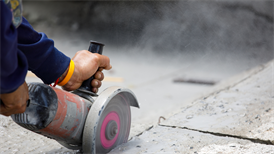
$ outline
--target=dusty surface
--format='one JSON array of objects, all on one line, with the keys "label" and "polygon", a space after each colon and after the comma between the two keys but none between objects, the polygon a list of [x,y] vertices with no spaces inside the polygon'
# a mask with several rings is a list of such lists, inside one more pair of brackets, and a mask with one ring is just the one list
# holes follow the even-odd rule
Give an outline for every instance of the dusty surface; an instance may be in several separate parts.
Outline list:
[{"label": "dusty surface", "polygon": [[23,128],[14,123],[11,118],[3,117],[5,116],[0,115],[0,147],[1,153],[6,154],[14,154],[18,153],[22,154],[27,153],[35,154],[38,153],[49,153],[47,154],[56,153],[62,153],[67,154],[72,153],[74,152],[63,147],[55,141],[34,133]]},{"label": "dusty surface", "polygon": [[[244,140],[231,138],[227,137],[220,137],[208,134],[201,133],[193,131],[177,128],[173,128],[158,126],[156,127],[147,132],[145,132],[141,135],[139,137],[135,137],[127,143],[118,147],[118,148],[109,153],[114,154],[123,154],[132,153],[137,154],[141,153],[156,154],[160,153],[161,154],[169,153],[188,154],[199,153],[200,149],[206,146],[214,144],[220,145],[225,145],[229,144],[234,145],[231,143],[243,145],[249,144],[253,143],[252,142]],[[271,150],[274,152],[274,146]]]},{"label": "dusty surface", "polygon": [[184,129],[176,128],[162,127],[157,126],[149,131],[144,133],[140,136],[134,138],[126,144],[122,145],[110,152],[112,154],[126,154],[130,153],[139,154],[146,154],[144,153],[153,154],[167,154],[165,153],[172,154],[209,154],[252,154],[257,153],[266,154],[270,154],[274,152],[274,146],[267,145],[256,143],[252,143],[251,141],[222,136],[224,137],[216,136],[204,133],[200,133],[196,131],[192,131]]},{"label": "dusty surface", "polygon": [[261,66],[256,73],[252,74],[241,82],[235,85],[220,91],[217,91],[204,99],[196,101],[193,105],[183,109],[182,111],[163,123],[165,125],[169,125],[183,127],[218,133],[227,134],[245,137],[258,138],[264,140],[269,140],[274,143],[274,136],[269,134],[274,134],[272,127],[273,127],[273,113],[274,115],[273,106],[274,97],[273,88],[273,61],[265,66]]},{"label": "dusty surface", "polygon": [[[161,120],[159,125],[145,132],[139,136],[135,137],[127,143],[116,148],[111,153],[200,153],[257,153],[274,153],[273,110],[273,68],[274,60],[264,65],[256,68],[248,73],[243,73],[242,77],[238,76],[239,82],[236,80],[230,82],[225,86],[219,85],[214,92],[195,101],[190,105],[166,120]],[[197,136],[193,134],[198,134]]]},{"label": "dusty surface", "polygon": [[[203,127],[201,119],[209,118],[214,116],[209,107],[213,106],[217,115],[229,115],[234,111],[242,111],[247,105],[245,101],[249,100],[242,91],[237,91],[245,103],[238,105],[245,107],[238,109],[234,98],[236,94],[223,95],[215,94],[216,90],[220,91],[220,85],[212,89],[212,86],[184,83],[175,83],[174,79],[181,78],[185,79],[193,78],[221,82],[222,87],[235,86],[230,83],[238,83],[250,76],[251,72],[246,73],[225,82],[220,81],[261,64],[265,63],[273,58],[273,7],[271,1],[257,2],[239,2],[239,8],[237,2],[208,3],[204,2],[174,3],[165,2],[157,4],[158,8],[153,8],[154,4],[149,2],[136,5],[137,2],[114,3],[109,4],[105,2],[100,3],[94,8],[89,8],[85,1],[80,3],[74,2],[41,2],[27,1],[24,6],[25,14],[36,30],[44,32],[55,41],[55,46],[69,57],[73,57],[76,51],[88,48],[89,39],[101,41],[106,44],[103,54],[109,56],[113,67],[112,71],[104,71],[105,75],[108,79],[104,81],[99,93],[104,89],[110,86],[121,86],[131,89],[136,95],[141,106],[140,110],[132,107],[132,124],[130,137],[137,135],[153,125],[157,125],[160,116],[167,118],[176,113],[183,111],[188,112],[187,108],[193,106],[196,99],[201,96],[207,96],[211,93],[217,96],[229,99],[229,104],[218,102],[213,103],[214,96],[209,102],[202,103],[197,102],[191,113],[184,115],[183,120],[193,124],[197,129]],[[54,141],[20,128],[8,118],[0,116],[0,152],[9,153],[77,153],[63,147]],[[257,146],[264,150],[272,147],[244,141],[240,143],[235,139],[220,137],[215,138],[223,144],[211,144],[205,143],[206,147],[192,146],[198,151],[207,153],[213,149],[221,151],[221,149],[249,152]],[[272,113],[272,109],[267,112],[255,114],[246,114],[242,113],[243,123],[249,127],[249,123],[244,120],[259,121],[258,127],[252,122],[253,129],[245,136],[250,137],[267,138],[272,132],[272,125],[273,119],[269,117]],[[199,136],[196,141],[206,141],[205,136],[216,137],[212,135],[177,129],[172,133],[176,137],[176,131],[183,133],[187,132]],[[256,107],[256,102],[270,105],[269,101],[257,99],[258,101],[252,100],[248,112]],[[31,75],[26,78],[27,82],[42,82]],[[255,87],[254,93],[260,90],[255,81],[251,85]],[[184,145],[180,150],[188,152],[188,148]],[[169,132],[161,128],[157,130],[167,133]],[[264,133],[255,133],[262,130],[269,130]],[[224,109],[216,106],[224,104]],[[223,121],[223,125],[229,122]],[[262,116],[268,117],[264,120]],[[255,69],[254,73],[259,71]]]},{"label": "dusty surface", "polygon": [[257,144],[253,143],[244,145],[236,143],[230,143],[232,144],[222,145],[215,145],[215,144],[203,147],[200,151],[199,154],[203,154],[214,153],[218,154],[220,153],[224,153],[231,154],[229,153],[240,154],[252,154],[257,153],[266,154],[270,154],[274,152],[273,150],[273,146],[264,145],[260,144]]}]

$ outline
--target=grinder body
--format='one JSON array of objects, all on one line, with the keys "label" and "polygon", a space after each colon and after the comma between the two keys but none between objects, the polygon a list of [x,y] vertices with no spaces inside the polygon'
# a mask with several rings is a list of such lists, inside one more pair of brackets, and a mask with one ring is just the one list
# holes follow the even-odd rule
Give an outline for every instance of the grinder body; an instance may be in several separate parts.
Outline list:
[{"label": "grinder body", "polygon": [[21,126],[32,131],[45,136],[53,139],[57,141],[64,146],[71,149],[81,149],[82,143],[82,135],[85,122],[88,112],[92,104],[92,102],[79,96],[69,92],[40,83],[28,83],[29,90],[29,94],[30,102],[24,113],[20,114],[15,114],[11,116],[14,121]]},{"label": "grinder body", "polygon": [[40,83],[28,83],[29,91],[29,103],[24,113],[11,115],[12,118],[16,123],[25,128],[39,134],[55,140],[67,148],[75,150],[80,150],[84,153],[89,153],[93,154],[100,153],[107,153],[120,144],[127,142],[130,130],[131,120],[130,105],[139,108],[139,105],[135,96],[129,89],[116,86],[107,88],[94,100],[92,98],[86,99],[73,93],[72,93]]}]

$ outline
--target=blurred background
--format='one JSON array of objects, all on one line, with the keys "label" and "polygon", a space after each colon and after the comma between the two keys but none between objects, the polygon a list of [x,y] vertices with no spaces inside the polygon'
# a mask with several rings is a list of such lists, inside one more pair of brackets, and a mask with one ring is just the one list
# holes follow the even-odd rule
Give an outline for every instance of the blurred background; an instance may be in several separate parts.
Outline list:
[{"label": "blurred background", "polygon": [[[46,33],[48,37],[53,39],[57,48],[72,58],[77,50],[87,49],[89,45],[89,39],[105,43],[103,54],[110,57],[113,69],[105,72],[106,78],[100,91],[110,86],[117,85],[131,89],[136,95],[141,105],[141,110],[132,109],[132,130],[131,135],[135,135],[157,122],[160,116],[167,117],[180,109],[189,106],[189,100],[196,98],[200,94],[208,90],[216,83],[261,64],[265,63],[273,59],[273,1],[145,1],[33,1],[23,0],[24,15],[32,25],[35,30]],[[187,81],[201,81],[198,85]],[[29,76],[28,81],[34,81],[38,80]]]}]

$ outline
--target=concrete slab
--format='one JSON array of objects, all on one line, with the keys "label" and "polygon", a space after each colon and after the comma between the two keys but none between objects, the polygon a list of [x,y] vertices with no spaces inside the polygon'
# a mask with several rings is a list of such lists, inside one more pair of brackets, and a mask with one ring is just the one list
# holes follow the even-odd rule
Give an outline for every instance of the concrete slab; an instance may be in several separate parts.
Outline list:
[{"label": "concrete slab", "polygon": [[129,142],[118,147],[111,151],[110,154],[125,153],[197,153],[201,154],[210,153],[274,153],[273,141],[274,137],[273,132],[274,128],[273,107],[273,68],[274,60],[264,65],[256,68],[239,76],[233,78],[233,79],[214,88],[214,92],[209,90],[209,94],[202,98],[195,101],[190,105],[182,109],[182,111],[161,122],[158,126],[142,133],[141,135],[134,137]]},{"label": "concrete slab", "polygon": [[240,82],[233,85],[235,83],[228,83],[234,86],[229,86],[220,90],[201,99],[196,100],[192,105],[184,108],[181,112],[162,122],[160,125],[175,126],[198,130],[209,132],[233,135],[248,138],[258,139],[266,142],[270,142],[274,143],[274,119],[273,117],[274,113],[273,102],[274,98],[273,83],[273,68],[274,60],[261,67],[264,68],[259,71],[254,72]]},{"label": "concrete slab", "polygon": [[[115,149],[113,153],[177,153],[217,153],[223,150],[241,153],[241,151],[253,153],[252,150],[259,151],[263,153],[272,152],[274,146],[250,142],[252,139],[261,141],[270,144],[268,140],[273,141],[274,118],[270,116],[274,114],[272,107],[273,96],[273,62],[263,65],[225,81],[213,88],[184,84],[185,89],[189,89],[193,88],[205,91],[202,97],[191,103],[186,100],[175,101],[190,94],[189,91],[184,92],[178,84],[170,84],[172,77],[163,78],[160,80],[149,85],[141,84],[132,87],[133,91],[137,94],[142,103],[141,105],[145,110],[139,110],[133,111],[133,121],[131,131],[131,136],[134,136],[152,124],[147,122],[152,120],[155,124],[158,120],[157,117],[164,114],[164,112],[157,111],[157,108],[163,108],[171,113],[165,113],[164,116],[179,110],[179,113],[161,122],[161,126],[154,128],[138,137],[134,137],[129,143]],[[0,116],[1,120],[0,129],[1,138],[7,138],[1,141],[0,148],[5,153],[77,153],[75,151],[64,148],[55,141],[33,133],[22,128],[13,123],[10,118]],[[39,79],[29,76],[27,82],[39,82]],[[120,83],[128,88],[133,81],[125,81]],[[168,87],[175,91],[166,92],[160,89],[164,87]],[[118,83],[112,82],[108,82],[103,86],[107,87]],[[179,107],[176,110],[169,108],[166,104]],[[26,144],[33,146],[29,146],[22,144],[22,138],[26,139]],[[140,121],[135,120],[142,114],[145,114]],[[217,136],[213,133],[222,133],[224,136]],[[145,112],[154,108],[153,113]],[[191,140],[188,134],[196,137]],[[241,137],[244,139],[238,139],[234,137]],[[146,68],[150,70],[152,66]],[[155,95],[160,97],[150,97]],[[173,144],[178,145],[173,148]],[[160,104],[157,102],[165,102]],[[173,126],[180,128],[172,128]],[[231,137],[224,137],[226,135]]]},{"label": "concrete slab", "polygon": [[[220,152],[221,153],[228,153],[228,150],[234,154],[235,150],[240,151],[248,147],[255,147],[257,146],[262,148],[262,152],[266,151],[274,153],[274,146],[266,145],[262,145],[257,143],[253,143],[248,140],[238,139],[224,136],[222,137],[190,130],[178,128],[166,127],[161,126],[157,126],[148,131],[143,132],[143,134],[137,137],[135,137],[127,143],[118,147],[110,152],[110,154],[130,154],[128,153],[137,154],[143,153],[156,154],[170,154],[181,153],[185,154],[216,153]],[[224,149],[228,149],[225,152]]]},{"label": "concrete slab", "polygon": [[70,150],[64,147],[54,140],[45,137],[32,132],[26,129],[25,129],[14,123],[10,117],[5,117],[1,115],[0,116],[0,153],[3,154],[26,154],[24,153],[33,154],[43,153],[45,154],[60,153],[64,153],[69,154],[76,153],[76,151]]},{"label": "concrete slab", "polygon": [[[184,13],[187,20],[181,20],[181,14],[172,9],[165,9],[172,15],[179,15],[177,19],[183,22],[176,25],[173,25],[175,18],[167,18],[173,20],[159,20],[162,22],[156,22],[156,26],[160,28],[159,33],[155,31],[157,35],[149,29],[144,29],[145,34],[152,34],[141,37],[142,41],[137,42],[137,50],[130,44],[121,41],[125,48],[115,44],[112,47],[109,42],[115,42],[114,37],[110,36],[108,42],[102,41],[107,44],[104,50],[104,54],[110,57],[113,68],[111,71],[105,71],[105,75],[109,77],[122,78],[122,82],[104,82],[102,90],[112,85],[116,85],[130,88],[136,95],[141,103],[141,110],[133,109],[132,116],[132,121],[131,136],[138,134],[153,124],[157,123],[159,116],[167,117],[175,112],[181,111],[193,105],[189,103],[194,101],[189,101],[190,97],[194,97],[201,92],[206,91],[206,96],[220,90],[219,88],[211,90],[206,86],[172,83],[174,79],[179,77],[213,79],[220,80],[265,62],[273,57],[272,51],[273,47],[273,39],[271,34],[273,27],[273,23],[264,21],[262,17],[268,17],[268,15],[261,16],[260,12],[267,12],[273,10],[269,3],[253,3],[245,5],[240,5],[237,10],[224,8],[225,10],[215,8],[213,3],[205,4],[202,3],[195,6],[195,4],[187,5],[183,4],[183,9],[179,9],[190,13]],[[101,40],[95,35],[91,34],[88,29],[84,29],[81,24],[79,30],[72,28],[78,25],[71,15],[76,15],[84,10],[82,7],[77,7],[74,1],[70,10],[64,2],[45,3],[37,2],[28,2],[35,5],[24,5],[24,14],[35,20],[34,28],[38,31],[44,32],[55,41],[56,47],[70,57],[73,57],[76,51],[83,49],[87,49],[89,39]],[[12,123],[9,118],[0,117],[0,149],[1,153],[76,153],[63,147],[56,142],[39,135],[27,131]],[[269,148],[263,145],[255,144],[249,144],[243,147],[242,143],[229,146],[221,145],[217,144],[200,149],[206,153],[213,148],[226,150],[237,149],[240,151],[245,148],[261,147],[260,152]],[[65,12],[79,12],[66,15],[66,13],[55,13],[61,9],[53,9],[61,6],[66,8]],[[157,46],[157,44],[169,54],[162,54],[156,47],[153,51],[150,46]],[[114,30],[112,34],[119,37],[124,38],[124,34]],[[36,78],[31,77],[26,79],[28,82],[41,81]],[[95,24],[89,26],[96,31],[100,32],[100,37],[104,31],[94,28]],[[166,45],[168,39],[171,44],[171,50],[167,50]],[[271,129],[271,122],[267,125],[259,129]],[[43,13],[50,18],[48,20],[38,15]],[[209,9],[192,9],[200,6],[206,7]],[[155,28],[154,24],[146,23],[149,27]],[[241,76],[237,83],[243,81],[242,74]],[[247,9],[254,5],[255,10]],[[117,9],[116,13],[120,8],[111,6],[111,8]],[[224,85],[232,86],[230,81]],[[267,5],[269,9],[265,9],[262,5]],[[173,27],[167,31],[165,29],[169,26]],[[259,131],[255,129],[250,132],[256,132]],[[82,11],[73,11],[78,8]],[[74,22],[65,22],[69,19]],[[202,19],[201,15],[207,15]],[[267,113],[272,114],[270,109]],[[254,28],[254,23],[261,23],[257,24]],[[171,39],[165,36],[172,36]],[[174,35],[177,39],[172,39]],[[232,79],[233,83],[237,80]],[[168,151],[164,153],[173,153]],[[165,31],[165,35],[161,32]]]}]

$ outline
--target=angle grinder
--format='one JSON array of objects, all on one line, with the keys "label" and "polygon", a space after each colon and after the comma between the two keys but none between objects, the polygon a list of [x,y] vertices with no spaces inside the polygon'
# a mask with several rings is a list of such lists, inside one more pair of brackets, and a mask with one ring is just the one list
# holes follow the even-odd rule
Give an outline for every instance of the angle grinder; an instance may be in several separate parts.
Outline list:
[{"label": "angle grinder", "polygon": [[[93,77],[83,82],[82,86],[78,89],[72,92],[68,92],[63,90],[40,83],[28,83],[29,95],[30,100],[24,113],[19,114],[15,114],[11,116],[14,121],[21,126],[36,133],[40,134],[57,141],[62,145],[70,149],[77,150],[84,153],[100,154],[109,152],[118,145],[127,142],[130,130],[131,120],[131,115],[130,106],[139,107],[136,97],[132,91],[126,88],[120,87],[110,87],[106,89],[98,95],[91,91],[92,88],[90,84],[94,77]],[[103,44],[94,41],[90,41],[89,52],[96,53],[102,54]]]}]

